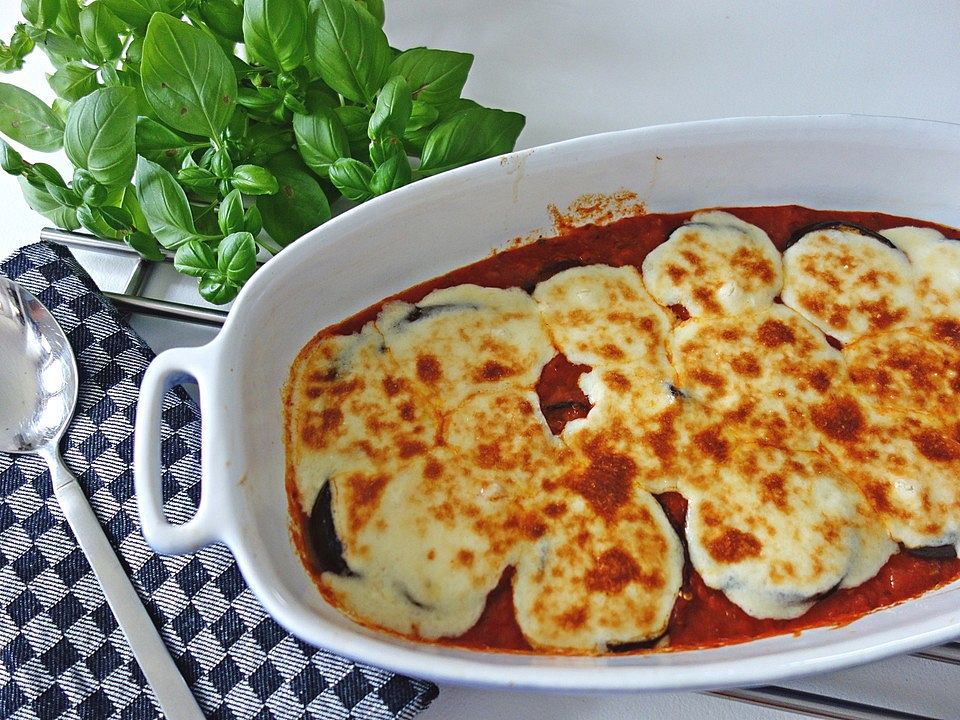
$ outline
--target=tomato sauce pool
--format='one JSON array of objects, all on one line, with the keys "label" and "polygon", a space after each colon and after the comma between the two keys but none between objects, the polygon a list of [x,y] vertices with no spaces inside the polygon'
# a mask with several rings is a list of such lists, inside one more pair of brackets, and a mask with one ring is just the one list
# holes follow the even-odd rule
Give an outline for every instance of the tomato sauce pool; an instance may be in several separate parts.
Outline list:
[{"label": "tomato sauce pool", "polygon": [[[667,628],[670,649],[689,649],[734,643],[821,626],[846,624],[869,612],[907,600],[960,578],[960,561],[956,558],[920,557],[902,551],[892,556],[874,577],[855,588],[834,591],[821,598],[801,617],[789,620],[756,619],[748,615],[718,591],[708,587],[686,561],[683,583]],[[600,225],[568,228],[557,237],[540,239],[500,253],[408,289],[324,331],[324,335],[354,333],[376,316],[384,303],[398,298],[414,304],[435,289],[468,283],[499,288],[520,287],[531,291],[536,284],[569,267],[596,264],[640,267],[646,255],[692,215],[694,211],[676,214],[643,214]],[[875,231],[906,225],[932,227],[954,237],[958,231],[924,221],[871,212],[819,211],[796,206],[778,206],[725,209],[736,216],[765,230],[780,251],[798,230],[822,222],[852,222]],[[439,639],[440,644],[503,651],[532,652],[516,623],[511,591],[512,569],[508,569],[488,598],[484,612],[474,627],[459,637]],[[552,431],[557,434],[569,420],[586,415],[591,405],[576,383],[580,374],[590,369],[557,356],[544,368],[537,386],[542,410]],[[293,496],[290,501],[296,544],[316,580],[327,568],[310,546],[310,519],[299,510],[300,502]],[[687,501],[672,491],[657,498],[682,540]],[[649,651],[649,643],[614,650],[625,652]],[[684,308],[672,308],[682,320],[685,316]]]}]

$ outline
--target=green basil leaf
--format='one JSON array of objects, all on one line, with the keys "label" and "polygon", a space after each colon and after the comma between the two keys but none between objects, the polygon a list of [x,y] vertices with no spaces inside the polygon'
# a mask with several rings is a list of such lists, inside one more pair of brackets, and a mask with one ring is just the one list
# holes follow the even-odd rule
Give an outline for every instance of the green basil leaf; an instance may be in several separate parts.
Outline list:
[{"label": "green basil leaf", "polygon": [[119,34],[123,31],[122,23],[118,19],[101,0],[96,0],[80,11],[79,19],[81,40],[89,52],[100,62],[107,62],[119,58],[123,44]]},{"label": "green basil leaf", "polygon": [[412,100],[409,87],[405,79],[398,75],[390,78],[383,87],[378,95],[375,108],[369,122],[368,129],[368,135],[371,140],[390,134],[400,136],[404,131],[412,111]]},{"label": "green basil leaf", "polygon": [[357,202],[362,202],[374,197],[369,185],[375,172],[369,166],[353,158],[342,158],[329,167],[329,178],[333,185],[348,199]]},{"label": "green basil leaf", "polygon": [[244,214],[244,230],[252,234],[255,238],[259,235],[263,228],[262,215],[256,205],[251,205]]},{"label": "green basil leaf", "polygon": [[237,87],[236,75],[222,48],[204,32],[168,15],[157,13],[151,19],[144,42],[141,75],[145,95],[157,118],[176,130],[212,138],[218,137],[230,120],[236,107]]},{"label": "green basil leaf", "polygon": [[252,233],[240,231],[228,235],[222,240],[217,249],[217,268],[226,278],[228,282],[241,287],[252,275],[256,269],[257,246]]},{"label": "green basil leaf", "polygon": [[209,194],[216,190],[219,182],[217,177],[210,170],[196,166],[181,168],[177,173],[176,177],[178,182],[183,186],[189,190],[203,194]]},{"label": "green basil leaf", "polygon": [[201,277],[212,270],[217,270],[217,256],[215,250],[207,243],[196,240],[191,240],[177,248],[174,259],[174,267],[178,272],[195,277]]},{"label": "green basil leaf", "polygon": [[76,210],[77,219],[84,228],[98,237],[109,239],[120,239],[120,234],[109,225],[104,219],[100,209],[81,204]]},{"label": "green basil leaf", "polygon": [[236,167],[230,180],[233,187],[244,194],[251,195],[272,195],[278,191],[278,181],[271,172],[264,167],[250,164],[244,164]]},{"label": "green basil leaf", "polygon": [[305,0],[244,0],[242,19],[243,40],[248,53],[263,65],[275,71],[289,71],[301,65],[306,49],[307,7]]},{"label": "green basil leaf", "polygon": [[40,45],[54,66],[59,67],[70,61],[78,61],[82,59],[86,59],[89,54],[79,41],[79,30],[76,35],[66,36],[49,30]]},{"label": "green basil leaf", "polygon": [[206,300],[214,304],[226,304],[235,298],[239,290],[237,286],[227,281],[221,273],[215,271],[206,273],[201,279],[198,288],[201,296]]},{"label": "green basil leaf", "polygon": [[161,247],[155,238],[148,234],[140,231],[135,231],[124,236],[124,241],[146,259],[154,261],[160,261],[164,260],[165,256],[161,249]]},{"label": "green basil leaf", "polygon": [[29,92],[14,85],[0,83],[0,131],[10,138],[33,150],[44,152],[51,152],[61,148],[63,140],[63,124],[47,105]]},{"label": "green basil leaf", "polygon": [[439,111],[433,106],[421,100],[414,100],[412,104],[412,109],[411,114],[402,134],[411,133],[421,130],[429,126],[439,118]]},{"label": "green basil leaf", "polygon": [[408,159],[405,154],[393,154],[377,167],[369,183],[369,189],[375,195],[380,195],[410,183],[412,178],[412,170]]},{"label": "green basil leaf", "polygon": [[365,144],[368,140],[367,135],[367,130],[371,115],[370,111],[358,106],[346,105],[333,108],[334,113],[341,122],[345,129],[350,143],[361,143]]},{"label": "green basil leaf", "polygon": [[24,172],[26,165],[21,155],[8,144],[4,141],[0,139],[0,167],[7,173],[13,175],[19,175]]},{"label": "green basil leaf", "polygon": [[107,188],[96,181],[90,172],[82,168],[76,168],[74,172],[72,186],[75,191],[81,195],[83,203],[92,206],[100,206],[105,204],[108,199],[108,192]]},{"label": "green basil leaf", "polygon": [[54,24],[60,11],[60,0],[21,0],[21,12],[23,16],[29,23],[35,27],[43,29],[50,29]]},{"label": "green basil leaf", "polygon": [[70,188],[61,186],[55,183],[49,182],[44,186],[47,191],[56,201],[62,205],[75,208],[82,204],[80,194]]},{"label": "green basil leaf", "polygon": [[78,37],[80,32],[79,21],[80,3],[75,0],[61,0],[59,12],[55,25],[56,29],[68,37]]},{"label": "green basil leaf", "polygon": [[391,75],[401,75],[407,80],[414,99],[429,103],[436,104],[454,100],[460,96],[473,61],[473,55],[465,53],[419,47],[407,50],[395,58],[391,64],[389,71]]},{"label": "green basil leaf", "polygon": [[374,18],[380,27],[384,26],[385,16],[385,10],[383,0],[357,0]]},{"label": "green basil leaf", "polygon": [[141,157],[137,162],[136,183],[137,197],[150,229],[160,243],[167,248],[175,248],[198,237],[188,201],[184,191],[169,172],[159,165]]},{"label": "green basil leaf", "polygon": [[18,23],[15,27],[9,43],[0,42],[0,72],[10,72],[22,69],[25,58],[34,49],[36,42],[29,34],[24,24]]},{"label": "green basil leaf", "polygon": [[135,139],[137,115],[135,94],[132,89],[124,87],[111,87],[98,90],[77,101],[70,109],[64,135],[64,150],[75,166],[88,170],[96,181],[108,187],[114,187],[127,184],[132,176],[136,165],[136,143]]},{"label": "green basil leaf", "polygon": [[48,77],[48,82],[50,86],[59,97],[71,101],[76,101],[97,89],[98,85],[96,69],[87,66],[80,62],[72,61],[61,66],[58,70]]},{"label": "green basil leaf", "polygon": [[253,164],[263,165],[271,158],[292,148],[294,138],[289,129],[272,124],[251,122],[243,139],[244,159]]},{"label": "green basil leaf", "polygon": [[245,230],[243,201],[239,190],[233,190],[221,201],[218,210],[218,224],[221,231],[224,235],[228,235]]},{"label": "green basil leaf", "polygon": [[243,42],[244,38],[242,25],[244,8],[230,0],[204,0],[199,6],[200,16],[210,29],[215,33],[234,42]]},{"label": "green basil leaf", "polygon": [[369,147],[369,155],[374,167],[378,167],[394,156],[401,155],[406,157],[406,152],[402,142],[396,135],[390,135],[386,137],[371,141]]},{"label": "green basil leaf", "polygon": [[[129,184],[123,190],[120,205],[123,208],[130,214],[133,220],[134,228],[145,233],[149,233],[149,226],[143,213],[136,195],[136,190],[133,184]],[[155,239],[151,237],[152,242],[159,247]]]},{"label": "green basil leaf", "polygon": [[98,207],[100,214],[107,225],[114,230],[122,234],[128,234],[134,230],[134,224],[132,215],[125,209],[121,207],[107,206]]},{"label": "green basil leaf", "polygon": [[151,17],[156,12],[160,12],[172,14],[177,13],[183,8],[183,2],[178,0],[100,0],[121,20],[129,27],[141,34],[145,32]]},{"label": "green basil leaf", "polygon": [[45,163],[34,163],[25,169],[25,176],[28,182],[39,189],[45,190],[50,182],[61,187],[66,187],[66,183],[57,169],[50,165]]},{"label": "green basil leaf", "polygon": [[329,166],[340,158],[350,156],[350,145],[347,132],[339,118],[332,110],[318,109],[313,115],[294,114],[293,125],[299,153],[308,167],[322,177],[326,177]]},{"label": "green basil leaf", "polygon": [[80,227],[75,208],[64,206],[58,202],[44,189],[39,188],[27,181],[24,176],[18,179],[26,202],[28,206],[48,219],[57,227],[67,230],[74,230]]},{"label": "green basil leaf", "polygon": [[305,105],[308,112],[304,114],[311,114],[321,108],[332,109],[340,106],[340,102],[338,97],[327,85],[318,79],[309,83],[305,93]]},{"label": "green basil leaf", "polygon": [[135,133],[137,153],[155,162],[167,165],[180,162],[184,156],[192,150],[208,146],[209,140],[199,141],[195,139],[188,139],[148,117],[140,116],[137,120],[136,133]]},{"label": "green basil leaf", "polygon": [[525,117],[517,113],[481,107],[462,110],[436,126],[429,135],[424,145],[419,172],[424,175],[431,175],[479,160],[512,151],[525,122]]},{"label": "green basil leaf", "polygon": [[297,154],[291,151],[278,156],[267,165],[278,180],[280,190],[274,195],[259,197],[256,202],[262,218],[263,227],[272,239],[281,245],[287,245],[309,231],[327,221],[331,215],[328,199],[316,178],[305,167]]},{"label": "green basil leaf", "polygon": [[308,37],[310,56],[317,72],[327,85],[351,101],[372,104],[378,91],[386,79],[391,57],[391,52],[386,36],[372,15],[353,0],[310,0],[311,18],[314,32]]}]

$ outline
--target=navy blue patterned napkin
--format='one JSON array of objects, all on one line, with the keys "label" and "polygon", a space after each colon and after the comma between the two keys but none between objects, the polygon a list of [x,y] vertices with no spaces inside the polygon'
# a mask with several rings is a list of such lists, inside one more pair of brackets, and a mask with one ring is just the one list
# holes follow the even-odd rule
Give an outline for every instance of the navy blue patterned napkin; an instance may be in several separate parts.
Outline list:
[{"label": "navy blue patterned napkin", "polygon": [[[211,546],[192,556],[160,556],[151,551],[140,533],[131,467],[134,419],[139,385],[153,352],[128,326],[66,249],[40,242],[20,250],[0,264],[0,272],[24,285],[49,307],[69,337],[77,357],[81,378],[78,411],[61,446],[66,463],[75,474],[184,676],[209,718],[410,718],[426,707],[438,692],[434,685],[355,663],[297,640],[269,618],[244,582],[230,553],[221,546]],[[60,511],[44,463],[38,458],[0,454],[0,718],[117,718],[135,720],[162,716],[86,561]],[[164,498],[168,517],[177,522],[191,516],[199,499],[199,409],[181,388],[166,396],[163,411]]]}]

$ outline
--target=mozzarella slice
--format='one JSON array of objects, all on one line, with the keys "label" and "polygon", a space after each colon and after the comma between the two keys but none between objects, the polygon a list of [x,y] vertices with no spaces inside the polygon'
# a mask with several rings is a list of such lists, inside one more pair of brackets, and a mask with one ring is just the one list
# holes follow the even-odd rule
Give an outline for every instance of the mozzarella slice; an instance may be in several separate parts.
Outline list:
[{"label": "mozzarella slice", "polygon": [[819,401],[846,380],[841,354],[828,343],[822,332],[787,307],[775,304],[767,308],[734,316],[692,318],[677,326],[671,336],[671,352],[679,386],[687,396],[701,404],[698,412],[688,416],[693,424],[689,435],[709,455],[711,442],[734,443],[760,441],[769,444],[781,444],[788,439],[794,448],[816,449],[818,441],[809,419],[809,404]]},{"label": "mozzarella slice", "polygon": [[383,350],[382,336],[368,324],[359,333],[349,336],[326,336],[310,344],[296,362],[291,379],[288,407],[290,436],[295,442],[288,442],[288,464],[294,474],[302,510],[308,514],[323,484],[335,476],[354,473],[391,475],[403,469],[404,448],[425,447],[430,444],[437,430],[437,417],[417,393],[403,371]]},{"label": "mozzarella slice", "polygon": [[828,334],[845,343],[875,332],[883,331],[912,320],[918,308],[913,270],[906,254],[852,230],[826,229],[808,233],[786,250],[783,257],[784,267],[783,302]]},{"label": "mozzarella slice", "polygon": [[713,211],[698,213],[670,235],[667,241],[649,253],[642,263],[643,280],[651,295],[663,306],[682,305],[691,316],[735,314],[745,310],[769,306],[780,291],[783,280],[780,254],[764,231],[726,212]]},{"label": "mozzarella slice", "polygon": [[865,502],[859,492],[819,455],[745,443],[734,448],[728,460],[718,463],[714,474],[681,484],[681,491],[688,500],[686,535],[692,564],[708,586],[721,590],[728,598],[752,616],[762,618],[794,618],[804,613],[820,595],[836,587],[851,587],[873,576],[897,548],[881,529],[872,526]]},{"label": "mozzarella slice", "polygon": [[666,338],[670,328],[669,315],[650,297],[636,268],[593,265],[568,269],[538,284],[533,295],[555,345],[573,363],[602,367],[629,365],[646,367],[654,378],[669,378],[673,376],[666,353]]},{"label": "mozzarella slice", "polygon": [[433,291],[417,304],[391,303],[385,307],[376,321],[388,352],[397,364],[411,370],[413,385],[443,413],[452,410],[467,396],[483,388],[495,390],[498,385],[510,384],[533,388],[543,367],[555,353],[543,326],[535,304],[529,295],[516,288],[504,290],[467,284]]},{"label": "mozzarella slice", "polygon": [[813,421],[821,431],[824,445],[867,498],[874,514],[885,526],[893,539],[911,548],[960,544],[960,443],[940,430],[936,419],[895,410],[889,411],[860,402],[848,395],[840,395],[812,408]]},{"label": "mozzarella slice", "polygon": [[939,231],[930,228],[902,227],[882,231],[883,235],[889,239],[907,255],[913,267],[917,292],[923,309],[928,315],[943,314],[960,317],[960,241],[945,238]]},{"label": "mozzarella slice", "polygon": [[643,641],[659,637],[664,632],[682,580],[683,548],[655,498],[638,488],[622,470],[630,463],[613,455],[587,469],[570,475],[543,498],[543,512],[555,518],[532,552],[523,555],[514,580],[514,603],[517,621],[526,638],[534,647],[596,653],[616,644]]},{"label": "mozzarella slice", "polygon": [[926,415],[938,429],[960,441],[960,420],[956,415],[960,402],[960,342],[960,323],[944,318],[924,320],[911,327],[902,327],[866,337],[846,346],[843,351],[852,383],[861,399],[886,414]]}]

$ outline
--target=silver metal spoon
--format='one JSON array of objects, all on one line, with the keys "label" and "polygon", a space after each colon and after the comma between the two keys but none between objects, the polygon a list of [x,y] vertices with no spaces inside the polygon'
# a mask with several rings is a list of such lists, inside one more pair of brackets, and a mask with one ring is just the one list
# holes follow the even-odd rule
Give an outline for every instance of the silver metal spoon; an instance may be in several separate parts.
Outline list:
[{"label": "silver metal spoon", "polygon": [[78,373],[73,351],[61,327],[39,300],[15,282],[0,276],[0,452],[37,454],[46,461],[50,469],[54,493],[65,516],[101,585],[105,596],[164,714],[174,720],[204,718],[194,697],[171,657],[105,535],[79,484],[60,458],[58,443],[73,414],[77,400]]}]

